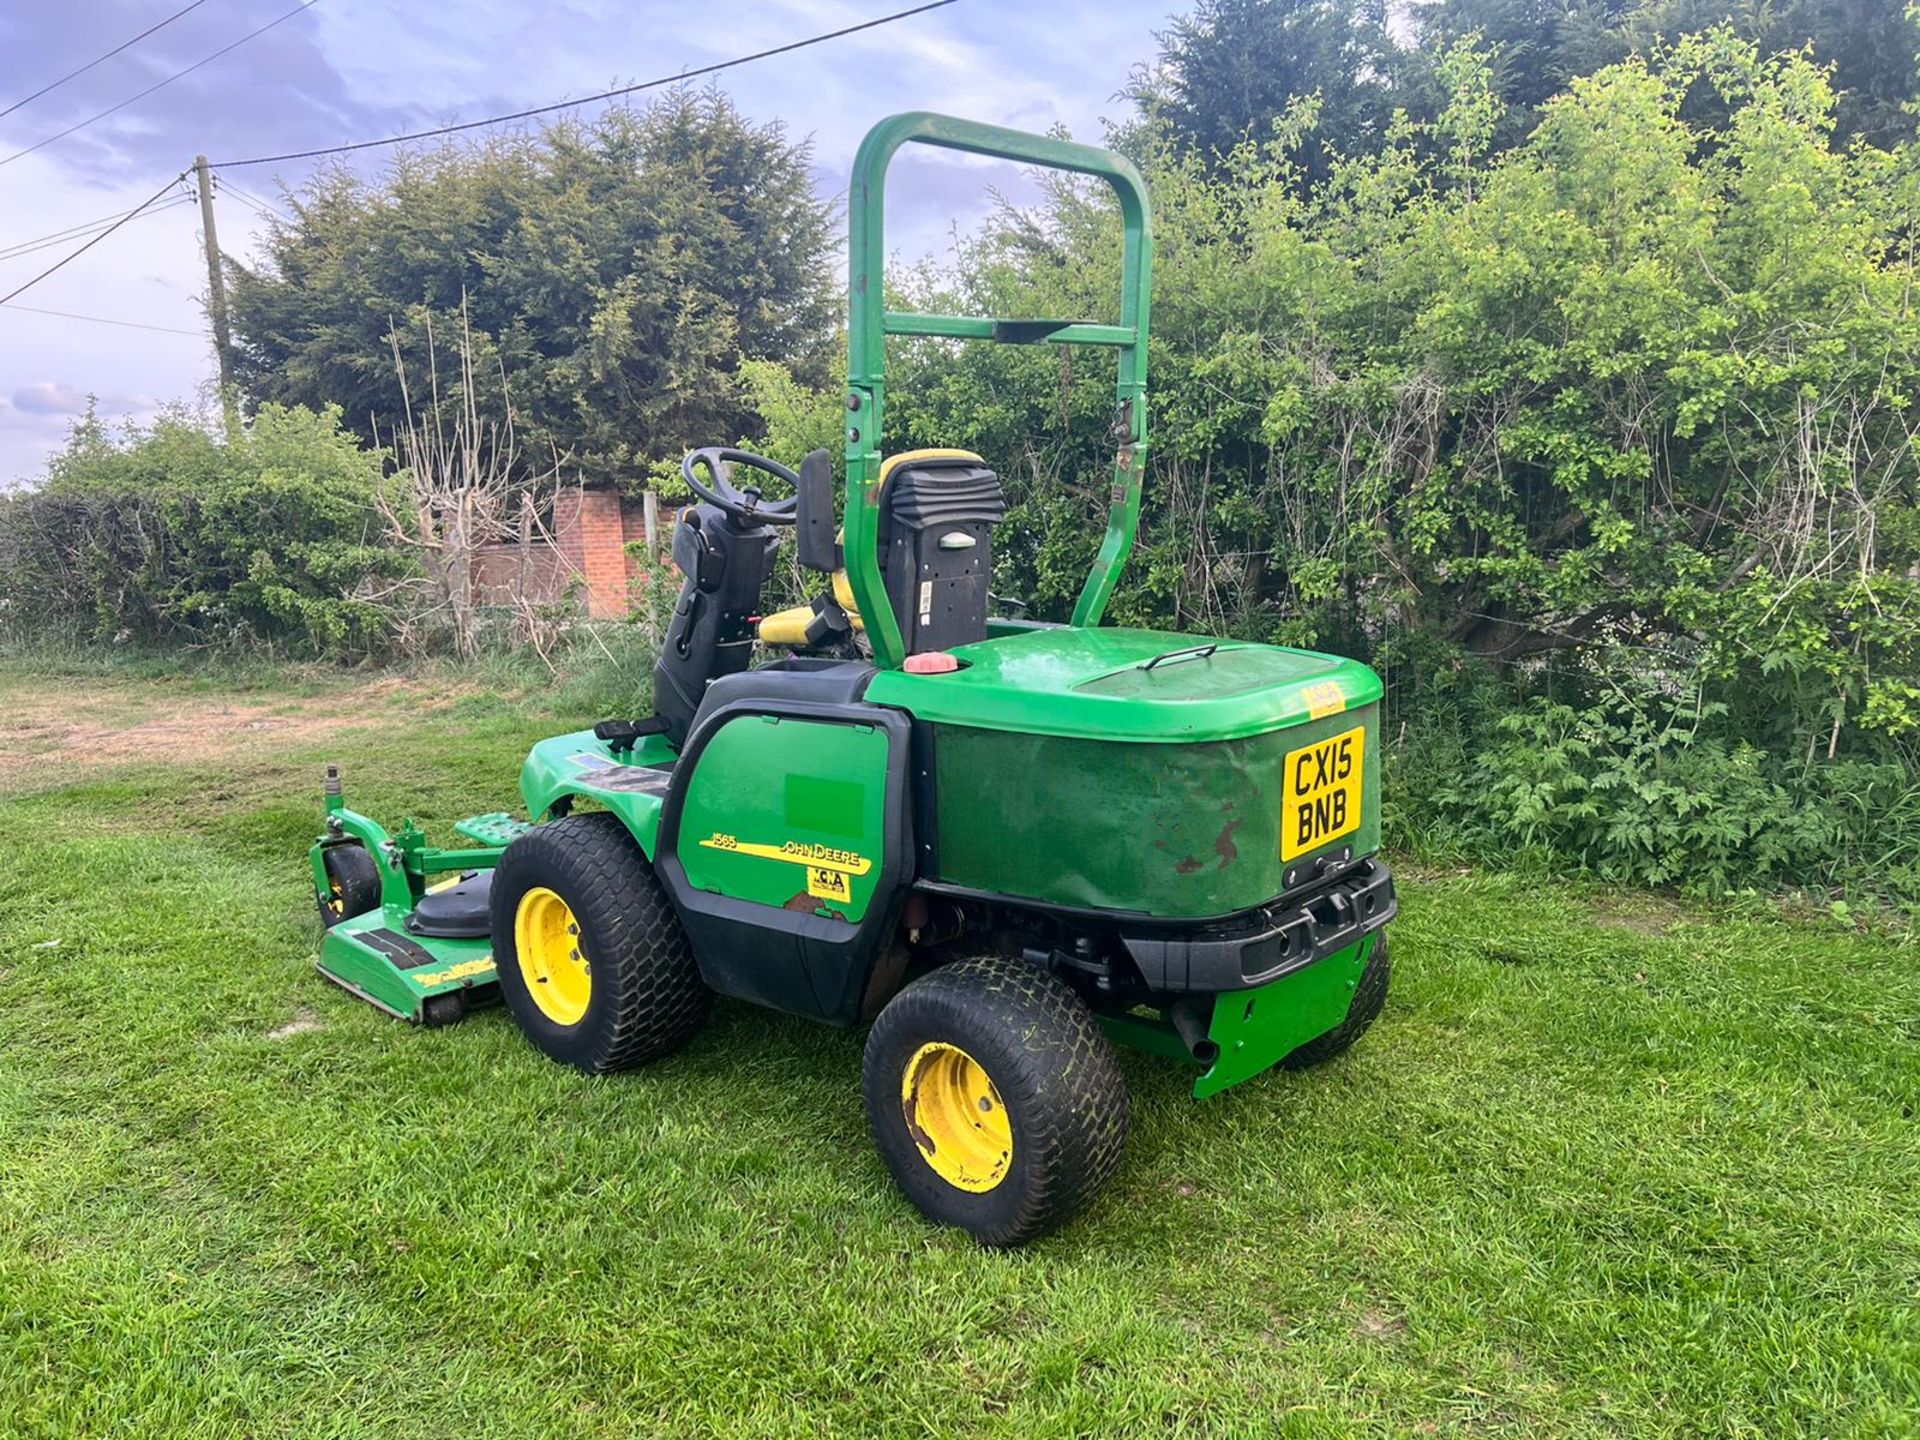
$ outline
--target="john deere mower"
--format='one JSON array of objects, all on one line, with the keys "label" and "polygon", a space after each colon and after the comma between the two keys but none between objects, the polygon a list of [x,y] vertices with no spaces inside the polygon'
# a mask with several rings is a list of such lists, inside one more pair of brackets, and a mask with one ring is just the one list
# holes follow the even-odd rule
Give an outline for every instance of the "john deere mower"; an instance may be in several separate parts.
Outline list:
[{"label": "john deere mower", "polygon": [[[496,813],[460,822],[468,848],[433,849],[410,823],[395,834],[346,808],[335,770],[311,869],[327,928],[319,963],[324,975],[384,1009],[433,1026],[497,995],[535,1048],[588,1074],[624,1070],[671,1054],[695,1035],[717,993],[842,1026],[868,1025],[862,1083],[873,1139],[898,1185],[926,1215],[1000,1246],[1032,1240],[1084,1206],[1120,1166],[1129,1105],[1113,1041],[1191,1064],[1202,1097],[1278,1067],[1303,1067],[1346,1051],[1382,1011],[1393,881],[1378,856],[1378,677],[1352,660],[1266,645],[1100,625],[1135,536],[1147,456],[1148,200],[1134,167],[1105,150],[924,113],[885,119],[865,137],[852,177],[844,506],[836,517],[829,455],[817,450],[796,467],[735,448],[690,453],[682,473],[697,501],[677,516],[671,552],[683,580],[654,674],[654,712],[535,744],[520,775],[527,820]],[[1118,352],[1115,447],[1106,538],[1067,624],[989,617],[994,531],[1006,508],[1001,482],[984,457],[954,449],[882,456],[888,335],[1104,347]],[[883,189],[890,158],[910,141],[1101,177],[1115,191],[1125,224],[1119,323],[955,317],[883,309]],[[800,564],[823,577],[813,603],[760,618],[762,592],[788,529]]]}]

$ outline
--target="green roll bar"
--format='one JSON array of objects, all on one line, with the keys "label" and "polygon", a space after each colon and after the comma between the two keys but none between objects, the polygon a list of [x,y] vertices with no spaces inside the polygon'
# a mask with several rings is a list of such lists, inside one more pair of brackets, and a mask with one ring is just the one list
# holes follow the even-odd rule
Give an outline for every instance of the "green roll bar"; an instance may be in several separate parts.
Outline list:
[{"label": "green roll bar", "polygon": [[[1151,269],[1150,218],[1144,182],[1126,158],[1095,147],[925,112],[909,112],[882,120],[869,131],[856,154],[850,188],[849,376],[844,554],[849,581],[880,668],[898,668],[905,657],[904,638],[885,594],[877,556],[878,492],[885,397],[885,347],[887,335],[917,335],[1027,343],[1083,344],[1118,350],[1116,438],[1117,446],[1105,539],[1072,613],[1073,626],[1096,626],[1135,540],[1147,451],[1146,381]],[[909,141],[1102,177],[1119,199],[1125,229],[1121,317],[1119,325],[948,316],[886,311],[884,293],[884,200],[886,171],[896,151]]]}]

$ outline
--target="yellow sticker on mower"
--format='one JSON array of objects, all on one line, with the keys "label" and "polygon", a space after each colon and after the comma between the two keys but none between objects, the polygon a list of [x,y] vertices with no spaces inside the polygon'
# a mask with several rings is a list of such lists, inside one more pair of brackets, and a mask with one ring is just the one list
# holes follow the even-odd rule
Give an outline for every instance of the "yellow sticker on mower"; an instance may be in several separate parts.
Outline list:
[{"label": "yellow sticker on mower", "polygon": [[1283,864],[1357,829],[1361,821],[1361,793],[1364,759],[1364,727],[1358,727],[1288,753],[1284,764],[1280,854]]},{"label": "yellow sticker on mower", "polygon": [[787,841],[778,846],[742,841],[730,834],[715,832],[711,837],[698,842],[701,847],[741,853],[760,858],[807,866],[810,871],[810,892],[817,895],[823,893],[812,889],[812,872],[858,877],[866,875],[872,868],[871,860],[856,853],[810,842]]},{"label": "yellow sticker on mower", "polygon": [[808,865],[807,893],[811,897],[846,903],[850,903],[850,889],[848,872],[823,866]]},{"label": "yellow sticker on mower", "polygon": [[489,958],[459,962],[443,970],[426,973],[417,973],[409,977],[419,984],[428,987],[456,980],[475,978],[484,975],[491,976],[495,970],[495,962]]},{"label": "yellow sticker on mower", "polygon": [[1343,712],[1347,707],[1346,697],[1338,682],[1329,681],[1314,683],[1302,688],[1301,697],[1307,708],[1310,719],[1319,719]]}]

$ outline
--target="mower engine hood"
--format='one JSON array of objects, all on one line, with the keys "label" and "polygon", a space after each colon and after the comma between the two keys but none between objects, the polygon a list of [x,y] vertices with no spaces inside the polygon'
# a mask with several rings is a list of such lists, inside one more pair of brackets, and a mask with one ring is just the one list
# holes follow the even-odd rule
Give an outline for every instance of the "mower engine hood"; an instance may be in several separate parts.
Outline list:
[{"label": "mower engine hood", "polygon": [[1354,661],[1281,647],[1127,628],[1035,627],[954,649],[962,668],[937,675],[882,670],[865,692],[867,701],[904,708],[923,721],[995,730],[1096,740],[1177,743],[1231,740],[1278,730],[1375,703],[1383,689],[1373,670]]}]

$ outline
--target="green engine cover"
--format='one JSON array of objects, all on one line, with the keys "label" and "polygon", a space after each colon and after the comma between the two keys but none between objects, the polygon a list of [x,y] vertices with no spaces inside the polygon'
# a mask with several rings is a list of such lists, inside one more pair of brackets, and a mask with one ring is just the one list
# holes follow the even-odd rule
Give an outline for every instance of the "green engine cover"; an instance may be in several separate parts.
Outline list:
[{"label": "green engine cover", "polygon": [[948,674],[882,673],[868,687],[868,700],[898,705],[932,725],[936,804],[934,839],[938,880],[978,891],[1075,907],[1169,918],[1205,918],[1246,910],[1312,878],[1314,861],[1344,851],[1363,857],[1379,847],[1379,678],[1361,664],[1311,652],[1138,630],[1049,628],[1004,634],[954,651],[963,668]]},{"label": "green engine cover", "polygon": [[[1377,706],[1239,740],[1167,745],[1098,741],[947,726],[935,727],[939,880],[972,889],[1072,906],[1173,918],[1218,916],[1260,905],[1290,887],[1286,877],[1327,852],[1370,853],[1378,847]],[[1316,751],[1339,742],[1358,789],[1312,786],[1304,803],[1293,795],[1289,775],[1318,770]]]}]

